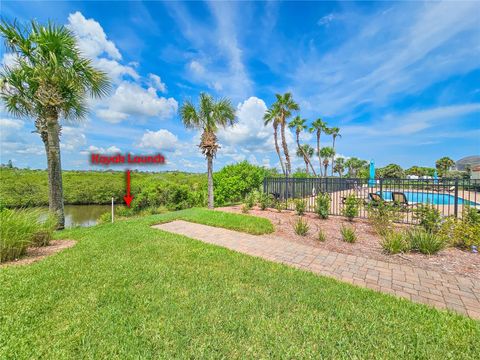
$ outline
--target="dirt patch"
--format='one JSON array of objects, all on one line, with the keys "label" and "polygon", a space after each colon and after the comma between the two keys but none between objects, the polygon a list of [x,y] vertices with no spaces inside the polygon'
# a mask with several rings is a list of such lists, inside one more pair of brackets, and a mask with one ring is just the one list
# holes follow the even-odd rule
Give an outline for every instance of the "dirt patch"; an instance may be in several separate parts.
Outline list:
[{"label": "dirt patch", "polygon": [[52,240],[48,246],[40,247],[32,247],[28,248],[26,254],[22,257],[18,259],[6,262],[0,264],[0,268],[8,266],[27,265],[41,260],[48,256],[52,255],[61,251],[68,248],[73,247],[77,242],[73,240]]},{"label": "dirt patch", "polygon": [[[440,271],[448,274],[464,276],[480,280],[480,254],[475,254],[454,248],[447,248],[434,255],[429,256],[417,253],[390,255],[385,253],[380,244],[381,239],[374,231],[366,219],[356,219],[352,222],[348,222],[344,217],[332,216],[325,220],[321,220],[314,214],[308,213],[304,216],[308,221],[310,228],[307,236],[303,237],[295,234],[292,228],[292,224],[298,217],[294,211],[284,210],[280,213],[272,208],[264,211],[254,208],[248,214],[266,218],[271,221],[275,228],[275,233],[269,236],[279,236],[300,243],[341,253],[354,255],[382,261],[412,266],[426,270]],[[350,244],[343,241],[340,232],[342,224],[349,225],[355,227],[358,238],[356,243]],[[241,206],[232,206],[217,209],[228,212],[241,213]],[[317,237],[320,229],[326,234],[326,242],[318,242]]]}]

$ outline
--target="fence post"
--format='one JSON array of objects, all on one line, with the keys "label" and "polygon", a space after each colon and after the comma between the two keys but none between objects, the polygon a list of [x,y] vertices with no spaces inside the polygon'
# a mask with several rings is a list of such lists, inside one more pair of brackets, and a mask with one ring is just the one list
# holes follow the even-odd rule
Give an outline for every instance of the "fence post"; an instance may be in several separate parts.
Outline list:
[{"label": "fence post", "polygon": [[263,183],[263,193],[267,193],[267,178],[264,178]]},{"label": "fence post", "polygon": [[[381,178],[379,179],[380,189],[380,195],[383,199],[383,179]],[[393,201],[393,198],[392,199]]]},{"label": "fence post", "polygon": [[455,179],[455,183],[454,200],[454,212],[455,218],[458,218],[458,179]]}]

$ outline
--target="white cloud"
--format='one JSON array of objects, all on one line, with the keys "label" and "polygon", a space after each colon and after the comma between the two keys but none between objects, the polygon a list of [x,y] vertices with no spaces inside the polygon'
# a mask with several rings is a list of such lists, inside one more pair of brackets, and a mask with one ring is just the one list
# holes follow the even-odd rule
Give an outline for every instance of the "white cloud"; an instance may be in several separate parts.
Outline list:
[{"label": "white cloud", "polygon": [[329,26],[331,22],[337,19],[338,18],[335,14],[331,13],[329,13],[318,20],[317,24],[321,26]]},{"label": "white cloud", "polygon": [[169,131],[164,129],[161,129],[155,132],[148,130],[144,133],[140,141],[139,146],[145,148],[150,148],[167,151],[171,150],[175,150],[178,144],[178,137]]},{"label": "white cloud", "polygon": [[62,150],[69,151],[73,151],[86,144],[86,137],[81,128],[65,126],[62,129],[61,143],[60,144]]},{"label": "white cloud", "polygon": [[225,95],[235,99],[243,99],[251,94],[253,84],[244,65],[242,47],[239,40],[243,29],[239,23],[241,19],[238,15],[243,9],[244,4],[213,2],[206,3],[213,19],[214,26],[196,20],[184,5],[177,2],[170,2],[166,4],[182,32],[183,36],[192,43],[192,47],[196,49],[197,56],[187,64],[189,72],[189,81],[206,85],[213,90],[220,91]]},{"label": "white cloud", "polygon": [[78,11],[68,16],[68,23],[67,27],[77,35],[79,48],[87,57],[95,58],[105,53],[106,54],[113,59],[120,60],[122,57],[119,51],[113,42],[107,39],[107,37],[101,25],[93,19],[87,19]]},{"label": "white cloud", "polygon": [[94,146],[95,145],[90,145],[87,149],[80,152],[83,155],[92,153],[109,154],[114,154],[121,153],[121,149],[115,146],[111,146],[107,148]]},{"label": "white cloud", "polygon": [[170,98],[158,97],[155,89],[151,88],[145,89],[136,84],[127,82],[122,82],[116,89],[113,95],[106,101],[107,107],[98,109],[96,114],[106,121],[116,123],[126,119],[130,116],[134,116],[157,117],[161,119],[171,118],[177,112],[178,104],[174,98]]},{"label": "white cloud", "polygon": [[246,147],[252,150],[259,147],[263,147],[268,138],[272,136],[271,126],[264,126],[263,116],[268,108],[263,100],[256,97],[251,97],[242,103],[238,104],[236,112],[237,122],[234,126],[219,130],[219,137],[222,142],[229,145],[238,145]]},{"label": "white cloud", "polygon": [[[405,141],[418,141],[418,137],[411,137],[415,135],[423,134],[423,136],[429,136],[428,132],[445,124],[450,124],[455,121],[459,122],[464,116],[480,112],[480,103],[472,103],[470,104],[465,104],[446,106],[442,106],[430,109],[417,110],[405,113],[388,114],[378,121],[367,125],[355,125],[343,126],[342,131],[343,135],[347,137],[354,136],[358,138],[375,137],[379,139],[392,138],[400,138]],[[400,123],[397,119],[401,119]]]},{"label": "white cloud", "polygon": [[205,71],[205,69],[203,65],[198,61],[197,60],[193,60],[188,64],[189,68],[195,75],[200,76],[204,75]]},{"label": "white cloud", "polygon": [[150,73],[148,75],[150,82],[151,85],[150,86],[154,88],[163,93],[165,93],[167,90],[165,83],[162,82],[160,76]]},{"label": "white cloud", "polygon": [[313,112],[322,109],[322,114],[339,116],[354,112],[356,106],[363,104],[385,105],[395,95],[415,94],[433,84],[455,74],[462,74],[478,67],[480,29],[478,25],[478,11],[476,2],[430,2],[420,6],[404,3],[395,4],[388,10],[366,15],[354,13],[345,14],[356,31],[348,34],[348,38],[341,46],[327,53],[314,49],[303,50],[301,61],[297,63],[297,70],[292,73],[291,78],[298,97],[308,99],[301,109]]},{"label": "white cloud", "polygon": [[103,70],[109,76],[112,81],[117,83],[123,79],[125,75],[130,76],[133,80],[137,80],[141,77],[139,75],[133,67],[123,65],[116,61],[104,58],[94,59],[94,65],[101,70]]}]

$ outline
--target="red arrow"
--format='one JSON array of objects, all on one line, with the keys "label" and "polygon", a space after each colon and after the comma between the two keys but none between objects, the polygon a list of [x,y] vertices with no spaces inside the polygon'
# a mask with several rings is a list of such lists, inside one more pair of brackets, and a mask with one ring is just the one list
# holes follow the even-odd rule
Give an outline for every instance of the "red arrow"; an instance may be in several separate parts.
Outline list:
[{"label": "red arrow", "polygon": [[124,199],[128,208],[130,205],[133,199],[133,196],[131,196],[130,191],[130,170],[126,170],[126,181],[127,193],[125,197],[124,195]]}]

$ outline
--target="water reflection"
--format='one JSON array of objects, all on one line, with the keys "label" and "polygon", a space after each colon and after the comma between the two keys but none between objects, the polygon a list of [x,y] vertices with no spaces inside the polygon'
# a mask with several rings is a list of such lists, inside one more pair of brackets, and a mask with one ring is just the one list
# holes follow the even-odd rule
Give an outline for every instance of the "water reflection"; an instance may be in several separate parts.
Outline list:
[{"label": "water reflection", "polygon": [[69,228],[70,227],[80,226],[85,227],[96,225],[101,214],[111,211],[111,206],[107,205],[65,205],[65,227]]}]

